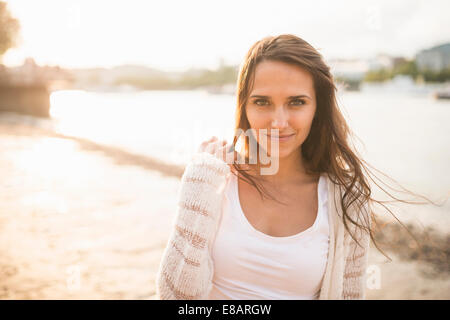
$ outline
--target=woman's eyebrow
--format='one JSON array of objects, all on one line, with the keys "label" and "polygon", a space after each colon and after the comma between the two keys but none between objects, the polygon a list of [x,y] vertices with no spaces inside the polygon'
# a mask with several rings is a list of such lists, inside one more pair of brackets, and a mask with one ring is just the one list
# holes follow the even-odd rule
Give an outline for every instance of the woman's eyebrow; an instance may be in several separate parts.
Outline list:
[{"label": "woman's eyebrow", "polygon": [[[297,95],[295,96],[290,96],[286,99],[294,99],[303,98],[312,99],[307,95]],[[259,95],[254,95],[250,96],[250,98],[270,98],[269,96]]]}]

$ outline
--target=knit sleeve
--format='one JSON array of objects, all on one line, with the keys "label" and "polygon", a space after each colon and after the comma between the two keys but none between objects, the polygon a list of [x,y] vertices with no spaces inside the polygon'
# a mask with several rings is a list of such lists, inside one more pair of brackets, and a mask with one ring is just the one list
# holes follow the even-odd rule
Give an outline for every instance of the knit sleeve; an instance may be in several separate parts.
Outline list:
[{"label": "knit sleeve", "polygon": [[206,152],[195,154],[183,173],[178,199],[177,211],[175,217],[174,226],[163,254],[156,280],[157,295],[160,299],[171,300],[182,300],[203,299],[212,278],[212,261],[209,253],[210,241],[217,227],[222,203],[222,193],[230,168],[227,163]]},{"label": "knit sleeve", "polygon": [[[358,245],[351,237],[348,233],[345,236],[346,240],[345,240],[348,245],[348,250],[346,255],[344,275],[343,286],[343,299],[365,300],[366,278],[366,271],[368,263],[368,254],[370,246],[370,234],[366,231],[360,228],[352,228],[354,237],[357,239],[361,246]],[[361,210],[357,211],[358,215],[356,217],[358,223],[371,227],[370,207],[369,203],[366,203]]]}]

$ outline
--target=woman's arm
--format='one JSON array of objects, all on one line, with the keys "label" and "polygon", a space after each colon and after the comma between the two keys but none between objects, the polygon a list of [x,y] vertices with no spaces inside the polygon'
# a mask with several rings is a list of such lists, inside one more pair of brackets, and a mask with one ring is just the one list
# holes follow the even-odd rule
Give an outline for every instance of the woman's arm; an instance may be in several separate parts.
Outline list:
[{"label": "woman's arm", "polygon": [[202,299],[212,279],[213,271],[212,261],[209,253],[210,241],[216,231],[223,199],[222,193],[230,167],[222,160],[207,152],[196,153],[186,168],[182,178],[177,211],[175,219],[174,227],[163,255],[156,281],[157,293],[160,299],[180,299],[184,300],[197,299]]}]

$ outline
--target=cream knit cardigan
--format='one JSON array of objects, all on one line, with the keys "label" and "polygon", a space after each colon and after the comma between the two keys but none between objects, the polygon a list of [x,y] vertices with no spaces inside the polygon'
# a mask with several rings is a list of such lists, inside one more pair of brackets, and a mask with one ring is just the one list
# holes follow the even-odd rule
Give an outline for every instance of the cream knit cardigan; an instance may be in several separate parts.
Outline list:
[{"label": "cream knit cardigan", "polygon": [[[211,250],[219,224],[224,196],[224,188],[228,179],[232,173],[228,164],[209,153],[203,152],[194,155],[184,172],[178,197],[178,206],[172,231],[162,257],[156,279],[157,295],[159,299],[178,299],[185,300],[198,299],[203,300],[207,298],[212,287],[212,280],[214,271]],[[366,275],[367,260],[370,238],[367,232],[353,232],[363,247],[358,246],[345,229],[341,217],[340,201],[340,194],[334,183],[326,176],[328,192],[328,208],[330,231],[330,238],[327,264],[320,291],[319,299],[365,299]],[[369,204],[357,210],[351,206],[348,210],[352,217],[361,223],[368,222],[370,227]],[[348,222],[349,227],[354,225]]]}]

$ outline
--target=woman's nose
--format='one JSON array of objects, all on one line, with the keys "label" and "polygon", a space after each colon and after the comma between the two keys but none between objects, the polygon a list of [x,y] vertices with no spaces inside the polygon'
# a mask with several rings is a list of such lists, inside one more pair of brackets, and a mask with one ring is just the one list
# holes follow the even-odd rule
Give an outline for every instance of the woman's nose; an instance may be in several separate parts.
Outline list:
[{"label": "woman's nose", "polygon": [[272,128],[275,128],[282,129],[288,126],[288,112],[282,108],[278,108],[275,112],[272,121]]}]

